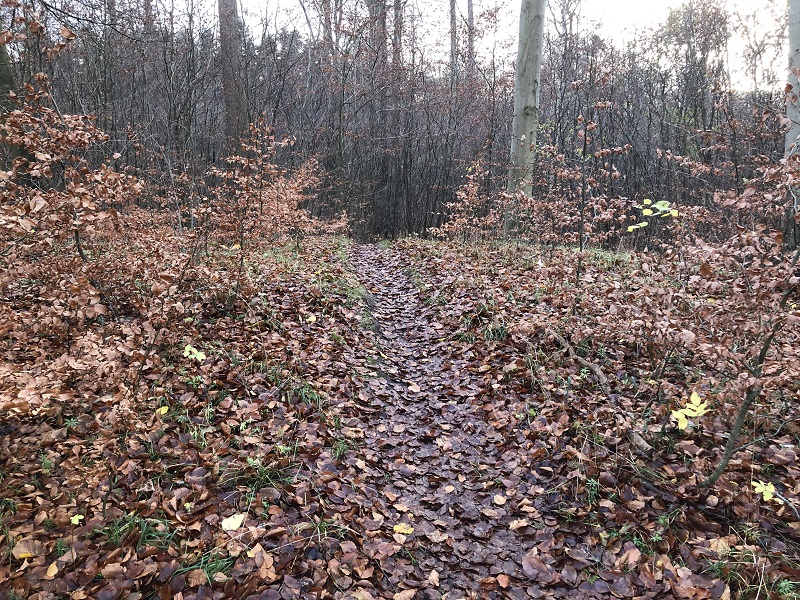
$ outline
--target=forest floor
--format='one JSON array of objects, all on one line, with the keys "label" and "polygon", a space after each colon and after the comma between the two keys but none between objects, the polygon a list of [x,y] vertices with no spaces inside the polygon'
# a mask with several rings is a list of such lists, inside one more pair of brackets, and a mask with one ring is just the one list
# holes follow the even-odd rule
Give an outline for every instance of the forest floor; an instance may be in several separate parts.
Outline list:
[{"label": "forest floor", "polygon": [[[147,326],[119,308],[59,349],[21,348],[10,334],[2,343],[0,359],[0,537],[0,598],[395,598],[674,598],[793,597],[800,593],[800,522],[792,508],[800,491],[794,402],[759,404],[747,431],[758,442],[738,451],[727,474],[709,491],[697,485],[718,460],[733,406],[711,404],[717,417],[680,432],[669,415],[695,389],[711,399],[718,382],[681,356],[653,358],[616,315],[611,297],[633,296],[648,277],[633,254],[589,251],[579,285],[575,284],[576,251],[566,248],[544,251],[528,246],[458,245],[408,240],[392,244],[358,245],[341,238],[311,238],[298,247],[256,247],[246,256],[251,287],[239,304],[224,301],[225,280],[215,289],[208,274],[232,273],[240,257],[223,247],[175,293],[181,311],[171,343],[125,355],[123,342]],[[35,310],[35,289],[8,290],[3,300],[20,320]],[[787,503],[767,502],[751,485],[755,481],[774,481]],[[119,306],[135,286],[123,286],[103,300]],[[89,339],[120,352],[87,353]]]}]

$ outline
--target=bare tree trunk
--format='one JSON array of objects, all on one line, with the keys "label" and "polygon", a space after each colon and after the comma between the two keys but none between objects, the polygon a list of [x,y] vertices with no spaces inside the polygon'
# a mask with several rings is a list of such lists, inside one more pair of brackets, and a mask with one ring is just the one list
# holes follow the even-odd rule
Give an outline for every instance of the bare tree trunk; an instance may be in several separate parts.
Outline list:
[{"label": "bare tree trunk", "polygon": [[330,0],[322,0],[321,4],[322,8],[323,34],[323,38],[326,50],[327,51],[332,53],[333,45],[333,24],[331,4]]},{"label": "bare tree trunk", "polygon": [[[785,157],[788,165],[793,163],[797,167],[800,162],[800,6],[800,0],[789,0],[789,25],[788,30],[789,52],[789,72],[786,99],[786,116],[792,125],[786,134],[785,143]],[[789,190],[789,205],[787,217],[787,229],[793,234],[788,238],[794,246],[798,246],[797,234],[798,230],[794,222],[795,216],[800,208],[799,190],[791,186]]]},{"label": "bare tree trunk", "polygon": [[457,37],[456,0],[450,0],[450,57],[451,79],[451,87],[456,80],[457,74],[457,60],[458,56]]},{"label": "bare tree trunk", "polygon": [[522,0],[520,19],[519,37],[514,90],[514,114],[512,126],[512,141],[511,152],[512,162],[508,188],[511,193],[521,188],[527,195],[531,195],[531,183],[539,114],[539,86],[543,47],[546,0]]},{"label": "bare tree trunk", "polygon": [[238,16],[236,0],[218,0],[220,36],[220,46],[223,86],[223,93],[225,108],[225,122],[226,144],[234,146],[244,131],[246,118],[242,91],[236,79],[241,73],[241,51],[242,47],[241,28]]},{"label": "bare tree trunk", "polygon": [[785,136],[785,157],[798,153],[800,146],[800,104],[798,98],[800,94],[800,45],[800,0],[789,0],[789,77],[788,82],[792,89],[787,92],[786,115],[791,122],[791,127]]},{"label": "bare tree trunk", "polygon": [[473,0],[467,0],[467,57],[468,69],[470,73],[473,73],[475,68],[475,33]]},{"label": "bare tree trunk", "polygon": [[[393,11],[394,15],[393,19],[393,68],[396,70],[400,68],[402,64],[402,49],[403,27],[403,4],[402,0],[394,0],[393,5]],[[395,75],[400,81],[400,72],[395,71]]]},{"label": "bare tree trunk", "polygon": [[15,81],[10,57],[6,45],[2,44],[0,47],[0,112],[4,113],[11,109],[12,104],[10,94],[11,92],[15,91]]}]

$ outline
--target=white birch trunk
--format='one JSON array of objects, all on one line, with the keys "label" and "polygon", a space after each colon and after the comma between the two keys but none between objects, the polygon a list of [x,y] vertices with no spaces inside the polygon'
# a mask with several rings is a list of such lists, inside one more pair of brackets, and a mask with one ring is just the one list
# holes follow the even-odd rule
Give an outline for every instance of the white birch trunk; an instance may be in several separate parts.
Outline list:
[{"label": "white birch trunk", "polygon": [[788,83],[791,89],[787,85],[786,104],[786,116],[792,124],[785,137],[785,155],[787,159],[791,156],[800,153],[800,79],[798,75],[800,71],[800,0],[789,0],[789,26],[788,30],[789,50],[789,68]]},{"label": "white birch trunk", "polygon": [[[786,116],[790,123],[790,127],[786,134],[785,143],[785,157],[788,165],[793,162],[796,167],[800,158],[800,0],[788,0],[789,16],[788,36],[789,46],[789,68],[788,83],[786,91]],[[795,221],[796,215],[800,214],[800,191],[794,186],[790,186],[788,190],[787,223],[790,243],[793,248],[799,245],[798,232],[800,232]]]},{"label": "white birch trunk", "polygon": [[514,90],[514,114],[512,126],[511,169],[508,188],[511,193],[521,190],[530,196],[539,112],[539,87],[543,48],[546,0],[522,0],[520,18],[519,37]]}]

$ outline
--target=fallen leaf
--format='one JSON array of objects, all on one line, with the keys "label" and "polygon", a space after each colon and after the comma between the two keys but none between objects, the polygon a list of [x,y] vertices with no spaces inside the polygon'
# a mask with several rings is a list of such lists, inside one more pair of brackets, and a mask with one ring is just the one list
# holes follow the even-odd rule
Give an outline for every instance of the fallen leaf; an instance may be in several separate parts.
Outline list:
[{"label": "fallen leaf", "polygon": [[393,530],[394,532],[399,534],[408,535],[412,534],[414,530],[413,527],[408,524],[404,523],[399,523],[401,524],[394,525]]},{"label": "fallen leaf", "polygon": [[46,554],[47,550],[43,543],[34,539],[26,538],[16,542],[11,552],[14,557],[19,560],[30,558],[32,558]]},{"label": "fallen leaf", "polygon": [[244,523],[247,513],[238,513],[226,518],[222,520],[221,525],[222,529],[226,531],[234,531],[238,529]]},{"label": "fallen leaf", "polygon": [[206,585],[208,581],[205,571],[202,569],[194,569],[187,574],[187,582],[189,586],[194,587],[202,585]]},{"label": "fallen leaf", "polygon": [[715,538],[711,540],[710,539],[709,544],[710,548],[716,552],[719,557],[725,556],[729,554],[731,550],[730,546],[726,539],[722,538]]}]

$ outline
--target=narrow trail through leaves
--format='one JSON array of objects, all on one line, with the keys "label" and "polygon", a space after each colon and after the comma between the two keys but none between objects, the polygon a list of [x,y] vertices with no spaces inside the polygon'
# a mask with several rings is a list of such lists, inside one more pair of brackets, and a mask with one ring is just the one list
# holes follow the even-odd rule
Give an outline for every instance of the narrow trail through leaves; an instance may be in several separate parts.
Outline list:
[{"label": "narrow trail through leaves", "polygon": [[[375,510],[371,518],[363,519],[364,528],[388,530],[397,532],[388,541],[381,535],[368,540],[378,555],[387,555],[381,562],[391,582],[398,584],[420,580],[449,589],[474,589],[492,576],[501,587],[508,587],[510,578],[521,578],[526,571],[548,568],[525,553],[534,545],[535,531],[527,527],[537,515],[532,486],[524,479],[531,466],[525,450],[510,441],[488,421],[482,405],[488,392],[473,374],[467,357],[458,355],[443,324],[437,322],[434,310],[421,302],[418,291],[391,254],[371,245],[356,247],[351,257],[358,275],[370,294],[378,356],[372,358],[376,375],[367,382],[374,415],[365,429],[365,495]],[[403,523],[413,528],[413,533],[406,535]]]},{"label": "narrow trail through leaves", "polygon": [[[240,257],[225,246],[191,269],[191,285],[170,291],[175,320],[143,369],[135,352],[99,362],[85,348],[142,348],[152,313],[87,323],[84,340],[67,353],[49,338],[32,337],[25,327],[39,308],[34,291],[13,288],[9,307],[21,322],[4,347],[0,369],[0,409],[9,411],[0,433],[0,591],[112,599],[139,592],[145,597],[301,599],[622,598],[670,597],[721,600],[741,591],[798,581],[798,527],[793,509],[766,497],[756,483],[796,503],[797,445],[794,404],[774,402],[761,407],[752,435],[759,435],[712,490],[698,490],[697,483],[717,460],[737,396],[693,366],[692,352],[674,350],[672,363],[658,356],[659,373],[640,342],[652,333],[645,320],[619,319],[615,311],[642,316],[641,306],[609,303],[655,290],[655,275],[632,259],[610,265],[604,253],[587,262],[580,295],[563,282],[574,281],[576,254],[569,248],[543,255],[532,248],[448,245],[406,239],[385,247],[321,237],[298,245],[252,250],[252,280],[240,305],[226,303],[229,275]],[[694,393],[710,408],[683,431],[669,421],[675,406],[686,406]],[[142,388],[129,396],[120,385],[140,372]],[[18,352],[18,339],[38,341],[39,354]],[[632,443],[630,431],[645,437],[652,453]],[[145,300],[159,306],[163,289]],[[98,369],[129,376],[97,377]]]}]

